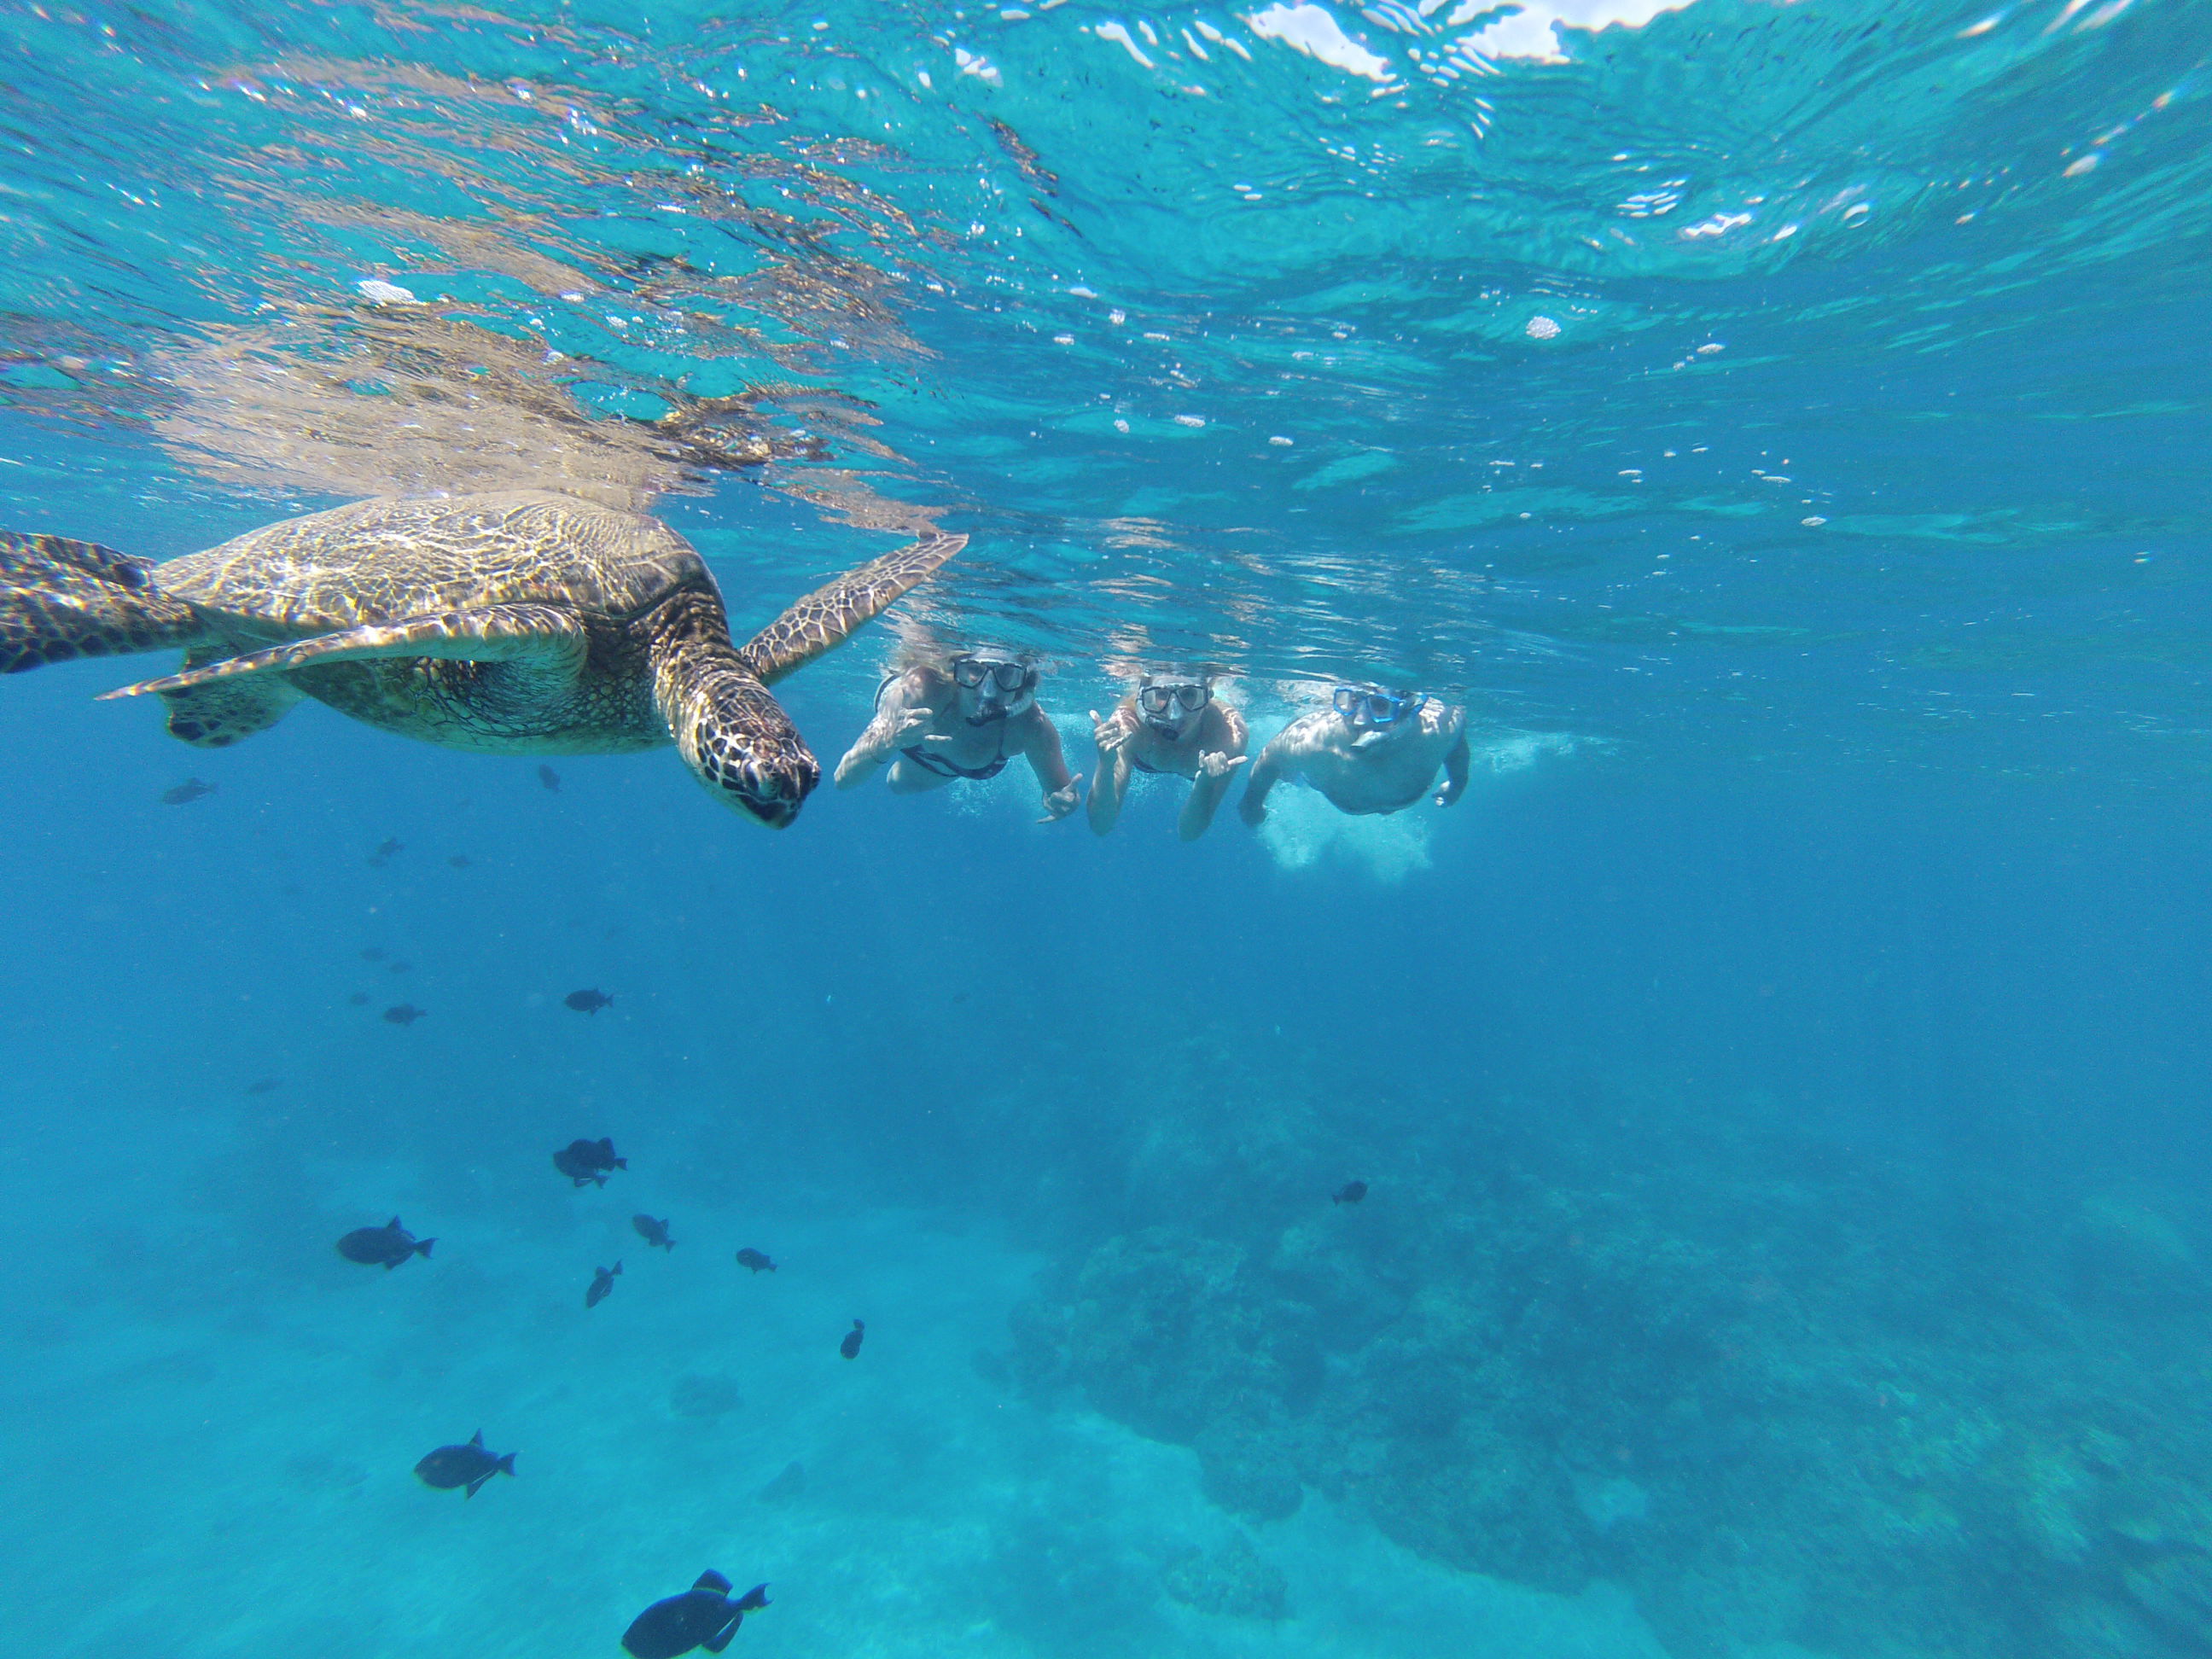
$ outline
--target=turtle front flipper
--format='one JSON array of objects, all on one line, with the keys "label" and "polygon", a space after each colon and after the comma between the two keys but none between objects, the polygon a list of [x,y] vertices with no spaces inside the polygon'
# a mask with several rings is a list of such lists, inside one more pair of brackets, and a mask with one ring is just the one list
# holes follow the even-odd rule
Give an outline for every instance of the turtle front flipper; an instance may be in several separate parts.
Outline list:
[{"label": "turtle front flipper", "polygon": [[[162,693],[168,709],[167,726],[172,736],[198,747],[223,748],[276,724],[303,695],[286,678],[266,674],[218,680]],[[218,647],[195,647],[186,656],[184,670],[187,672],[222,659]]]},{"label": "turtle front flipper", "polygon": [[401,658],[496,662],[527,662],[551,672],[580,666],[588,650],[588,635],[580,617],[558,607],[530,604],[507,604],[449,611],[335,632],[235,656],[102,694],[106,700],[154,692],[172,696],[242,676],[266,676],[341,662]]},{"label": "turtle front flipper", "polygon": [[763,684],[772,684],[842,643],[857,628],[875,617],[966,546],[966,536],[927,537],[857,568],[793,604],[743,647],[740,654]]},{"label": "turtle front flipper", "polygon": [[191,643],[204,630],[192,606],[161,591],[151,580],[151,565],[99,544],[48,535],[0,532],[0,672],[16,672],[77,658],[122,654]]}]

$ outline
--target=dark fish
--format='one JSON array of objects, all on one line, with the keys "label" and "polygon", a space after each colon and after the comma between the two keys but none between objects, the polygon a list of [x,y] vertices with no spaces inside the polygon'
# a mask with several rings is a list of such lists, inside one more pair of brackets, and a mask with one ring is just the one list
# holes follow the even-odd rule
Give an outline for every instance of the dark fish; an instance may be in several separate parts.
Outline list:
[{"label": "dark fish", "polygon": [[386,1009],[382,1017],[386,1022],[403,1026],[410,1025],[415,1021],[425,1016],[428,1011],[418,1008],[409,1003],[403,1003]]},{"label": "dark fish", "polygon": [[448,857],[447,861],[450,866],[457,869],[468,867],[471,861],[465,854],[455,854]]},{"label": "dark fish", "polygon": [[636,1659],[674,1659],[699,1647],[713,1654],[723,1651],[737,1632],[744,1613],[768,1607],[764,1583],[754,1587],[740,1598],[731,1596],[732,1583],[716,1571],[703,1572],[690,1591],[654,1602],[635,1620],[621,1641],[624,1650]]},{"label": "dark fish", "polygon": [[647,1241],[648,1247],[672,1250],[673,1241],[668,1235],[666,1219],[656,1219],[645,1213],[633,1215],[633,1227]]},{"label": "dark fish", "polygon": [[281,1086],[282,1079],[276,1078],[264,1078],[254,1081],[247,1086],[245,1091],[250,1095],[263,1095],[272,1091]]},{"label": "dark fish", "polygon": [[465,1497],[470,1498],[495,1474],[514,1474],[514,1454],[495,1455],[485,1449],[480,1429],[466,1444],[444,1445],[423,1457],[415,1467],[416,1475],[428,1486],[442,1491],[465,1486]]},{"label": "dark fish", "polygon": [[163,793],[161,798],[163,804],[179,805],[188,804],[216,792],[218,786],[204,782],[196,777],[191,777],[185,783],[173,787]]},{"label": "dark fish", "polygon": [[537,775],[542,786],[548,791],[558,793],[562,787],[559,775],[550,765],[541,764],[537,769]]},{"label": "dark fish", "polygon": [[565,1006],[574,1011],[592,1014],[595,1013],[599,1008],[612,1006],[615,999],[592,988],[574,991],[564,998]]},{"label": "dark fish", "polygon": [[364,1265],[381,1265],[388,1271],[417,1254],[428,1259],[436,1239],[416,1239],[404,1228],[397,1214],[382,1228],[359,1228],[342,1237],[335,1247],[340,1255],[349,1260]]},{"label": "dark fish", "polygon": [[622,1263],[618,1261],[611,1269],[602,1267],[595,1269],[595,1278],[586,1292],[585,1304],[587,1309],[595,1306],[612,1291],[614,1278],[623,1272]]},{"label": "dark fish", "polygon": [[1369,1189],[1365,1182],[1355,1180],[1349,1182],[1332,1196],[1332,1202],[1338,1205],[1359,1203],[1366,1196]]},{"label": "dark fish", "polygon": [[372,1000],[367,992],[355,992],[349,996],[349,1003],[355,1006],[365,1006]]},{"label": "dark fish", "polygon": [[848,1360],[854,1359],[860,1350],[865,1331],[865,1322],[857,1318],[854,1321],[853,1328],[843,1338],[840,1346],[841,1355]]},{"label": "dark fish", "polygon": [[389,861],[391,858],[404,848],[404,844],[396,838],[388,838],[376,848],[367,861],[373,866],[381,866]]},{"label": "dark fish", "polygon": [[369,946],[361,951],[359,954],[363,960],[372,962],[382,961],[386,953],[383,947]]},{"label": "dark fish", "polygon": [[765,1254],[757,1249],[747,1248],[737,1251],[735,1259],[738,1264],[746,1267],[753,1274],[763,1271],[776,1272],[776,1264]]},{"label": "dark fish", "polygon": [[605,1172],[627,1168],[626,1159],[616,1156],[611,1139],[604,1138],[595,1142],[579,1139],[551,1155],[557,1170],[571,1178],[573,1186],[580,1188],[587,1183],[605,1184]]}]

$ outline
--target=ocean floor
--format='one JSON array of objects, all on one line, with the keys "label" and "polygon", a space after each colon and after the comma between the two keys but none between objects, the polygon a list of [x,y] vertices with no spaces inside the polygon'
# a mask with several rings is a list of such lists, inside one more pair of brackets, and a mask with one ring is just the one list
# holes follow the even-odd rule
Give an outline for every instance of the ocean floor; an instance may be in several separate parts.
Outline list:
[{"label": "ocean floor", "polygon": [[[977,1353],[1006,1346],[1008,1311],[1030,1290],[1037,1261],[912,1212],[841,1213],[833,1193],[789,1196],[775,1209],[664,1205],[643,1171],[569,1195],[550,1221],[457,1212],[402,1167],[327,1166],[297,1227],[248,1237],[223,1213],[132,1229],[125,1218],[168,1188],[179,1149],[88,1124],[83,1139],[134,1166],[97,1182],[64,1159],[18,1219],[61,1249],[11,1297],[21,1358],[0,1384],[0,1440],[11,1475],[0,1541],[16,1591],[0,1602],[0,1651],[57,1658],[134,1651],[179,1659],[611,1655],[633,1614],[714,1566],[743,1586],[766,1579],[773,1607],[747,1621],[734,1650],[755,1656],[1487,1655],[1523,1659],[1646,1659],[1663,1651],[1616,1589],[1561,1596],[1427,1563],[1316,1496],[1285,1521],[1244,1524],[1206,1500],[1193,1452],[1146,1439],[1081,1407],[1031,1405],[978,1370]],[[416,1459],[477,1430],[518,1465],[470,1500],[416,1481]],[[437,1249],[390,1273],[341,1261],[331,1240],[395,1210]],[[649,1252],[629,1225],[634,1209],[670,1215],[676,1249]],[[624,1272],[606,1303],[581,1305],[591,1268],[621,1259]],[[781,1270],[752,1276],[732,1261],[741,1245],[768,1249]],[[868,1321],[866,1347],[848,1364],[837,1346],[854,1316]],[[114,1216],[83,1212],[88,1191],[118,1206]]]}]

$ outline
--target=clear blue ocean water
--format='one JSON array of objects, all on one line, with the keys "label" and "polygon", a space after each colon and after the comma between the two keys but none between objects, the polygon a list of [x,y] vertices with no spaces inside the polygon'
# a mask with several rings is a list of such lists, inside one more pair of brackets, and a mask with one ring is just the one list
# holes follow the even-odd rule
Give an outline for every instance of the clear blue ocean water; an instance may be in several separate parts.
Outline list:
[{"label": "clear blue ocean water", "polygon": [[[10,1237],[0,1285],[0,1650],[30,1659],[611,1659],[633,1616],[711,1568],[770,1595],[732,1650],[786,1659],[2185,1659],[2212,1653],[2212,1248],[2207,1074],[2212,6],[2197,0],[1524,0],[1121,9],[1100,4],[8,3],[0,82],[0,528],[87,538],[155,561],[356,498],[549,488],[658,514],[708,560],[743,635],[816,585],[933,526],[970,538],[956,562],[777,692],[826,768],[855,739],[887,669],[975,641],[1036,653],[1040,702],[1087,782],[1092,721],[1146,666],[1204,662],[1263,742],[1343,680],[1409,686],[1468,710],[1473,777],[1457,804],[1353,819],[1301,785],[1181,842],[1179,780],[1140,777],[1112,835],[1041,816],[1027,768],[918,797],[829,787],[773,835],[710,800],[674,755],[500,757],[388,736],[311,702],[233,749],[185,748],[147,702],[94,698],[174,659],[71,662],[0,681],[0,1138]],[[417,1480],[416,1460],[476,1431],[517,1466],[469,1499]],[[387,1273],[331,1247],[395,1214],[437,1249]],[[605,1135],[628,1160],[604,1186],[572,1187],[549,1154]]]}]

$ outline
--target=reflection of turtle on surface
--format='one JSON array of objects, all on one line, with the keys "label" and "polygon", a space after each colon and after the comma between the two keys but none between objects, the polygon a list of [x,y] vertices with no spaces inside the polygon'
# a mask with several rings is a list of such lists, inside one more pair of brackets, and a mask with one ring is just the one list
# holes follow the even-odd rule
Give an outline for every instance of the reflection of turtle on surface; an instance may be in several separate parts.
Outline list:
[{"label": "reflection of turtle on surface", "polygon": [[819,780],[819,764],[767,687],[835,646],[961,550],[964,537],[930,537],[861,566],[796,603],[743,646],[732,644],[721,596],[703,560],[659,520],[556,495],[523,491],[421,500],[378,498],[267,526],[209,550],[154,565],[89,543],[0,532],[0,672],[175,645],[187,653],[181,672],[106,695],[161,694],[173,734],[200,746],[222,746],[273,724],[303,694],[385,730],[472,751],[526,754],[625,752],[675,743],[703,783],[758,822],[781,828]]}]

